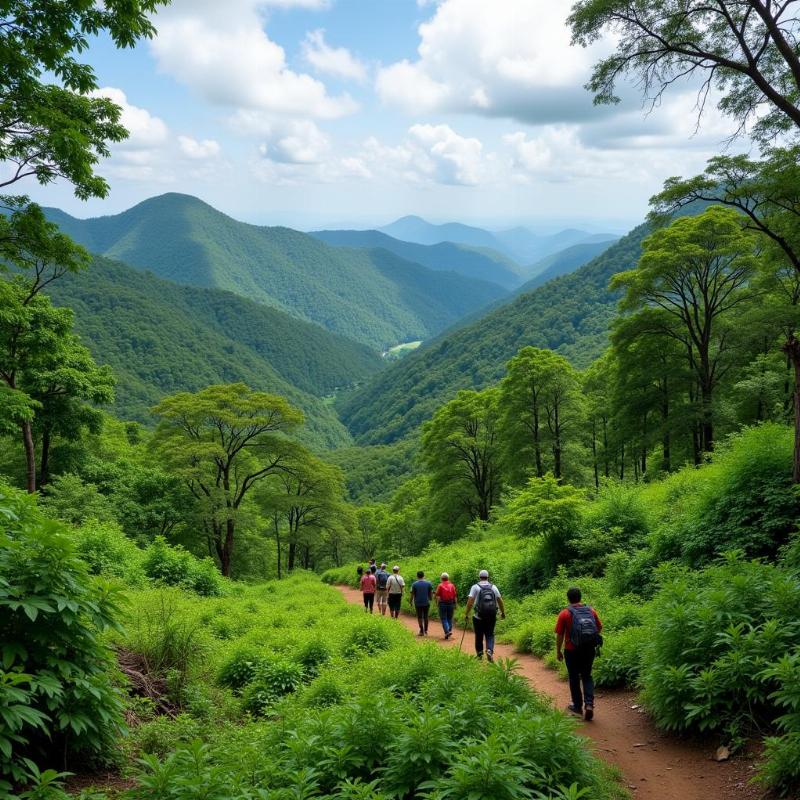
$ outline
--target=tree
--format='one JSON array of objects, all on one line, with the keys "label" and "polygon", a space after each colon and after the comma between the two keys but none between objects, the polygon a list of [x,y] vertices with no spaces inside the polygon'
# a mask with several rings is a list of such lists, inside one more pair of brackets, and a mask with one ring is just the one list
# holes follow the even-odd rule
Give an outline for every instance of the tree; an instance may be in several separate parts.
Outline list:
[{"label": "tree", "polygon": [[[109,190],[106,181],[93,172],[101,157],[109,156],[108,142],[122,141],[128,132],[119,124],[120,108],[106,98],[91,96],[99,84],[90,66],[79,61],[75,56],[87,48],[89,37],[106,32],[117,47],[132,47],[139,39],[151,37],[155,31],[149,15],[167,0],[105,0],[102,4],[82,0],[5,0],[0,6],[0,63],[4,66],[0,78],[0,162],[11,170],[0,177],[0,187],[9,185],[31,175],[43,185],[61,177],[73,184],[77,197],[105,196]],[[46,83],[52,75],[58,82]]]},{"label": "tree", "polygon": [[698,387],[700,409],[701,449],[708,453],[714,446],[713,400],[715,388],[730,368],[731,327],[725,324],[727,315],[753,296],[748,286],[756,271],[756,240],[752,233],[743,230],[739,213],[713,206],[699,216],[679,218],[667,228],[656,231],[643,242],[643,253],[637,268],[615,275],[611,287],[627,289],[621,308],[631,311],[649,307],[659,308],[681,324],[664,326],[662,335],[673,337],[684,346]]},{"label": "tree", "polygon": [[560,480],[563,476],[563,454],[567,438],[577,431],[581,413],[580,389],[577,373],[566,359],[549,350],[525,347],[507,364],[507,374],[500,385],[501,424],[504,458],[508,481],[519,485],[526,480],[531,471],[540,478],[549,470]]},{"label": "tree", "polygon": [[345,489],[343,474],[340,469],[323,461],[298,444],[287,453],[281,470],[262,483],[258,493],[258,501],[264,512],[270,517],[276,544],[278,578],[282,573],[282,545],[287,544],[286,570],[290,572],[295,568],[299,550],[303,568],[310,568],[314,546],[322,543],[324,534],[328,536],[324,543],[331,546],[333,561],[339,559],[338,534],[354,524],[344,499]]},{"label": "tree", "polygon": [[743,215],[744,227],[762,236],[764,251],[762,280],[772,299],[771,306],[773,317],[779,319],[784,338],[782,348],[794,370],[793,391],[793,413],[795,433],[795,446],[793,462],[793,481],[800,484],[800,339],[798,335],[798,308],[800,301],[800,147],[767,149],[763,160],[754,160],[744,155],[715,157],[710,160],[704,174],[686,179],[675,177],[667,180],[663,191],[651,199],[653,210],[650,218],[658,225],[681,209],[695,202],[710,202],[736,209]]},{"label": "tree", "polygon": [[572,28],[573,42],[586,47],[608,34],[613,38],[614,52],[596,63],[587,88],[595,93],[595,103],[614,103],[620,101],[615,92],[617,82],[624,77],[633,77],[647,98],[656,104],[666,90],[681,79],[698,78],[700,114],[711,90],[722,93],[717,107],[737,121],[742,131],[752,119],[754,133],[761,142],[770,142],[776,135],[789,131],[794,139],[800,132],[800,47],[797,36],[799,25],[794,10],[799,0],[654,0],[577,0],[568,21]]},{"label": "tree", "polygon": [[195,393],[181,392],[164,399],[152,410],[161,417],[154,440],[155,451],[183,478],[200,507],[209,548],[218,558],[223,576],[230,576],[237,512],[255,484],[286,468],[294,447],[283,435],[302,423],[304,415],[281,397],[252,390],[242,383],[210,386]]},{"label": "tree", "polygon": [[459,519],[466,514],[467,522],[477,519],[488,520],[491,508],[498,499],[501,488],[498,427],[499,407],[499,390],[488,389],[481,392],[462,390],[452,400],[441,407],[423,427],[422,438],[422,460],[431,477],[431,493]]}]

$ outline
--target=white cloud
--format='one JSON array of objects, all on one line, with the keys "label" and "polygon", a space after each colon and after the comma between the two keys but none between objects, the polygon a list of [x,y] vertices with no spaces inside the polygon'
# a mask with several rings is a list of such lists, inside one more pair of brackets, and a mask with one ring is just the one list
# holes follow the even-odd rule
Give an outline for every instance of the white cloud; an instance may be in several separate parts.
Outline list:
[{"label": "white cloud", "polygon": [[199,141],[189,136],[181,135],[178,138],[178,143],[181,153],[188,158],[194,160],[204,160],[214,158],[219,155],[221,149],[219,143],[212,139],[206,139]]},{"label": "white cloud", "polygon": [[114,87],[104,87],[89,93],[93,97],[104,97],[110,99],[121,108],[121,123],[129,132],[129,137],[122,143],[116,147],[131,149],[142,149],[159,146],[167,140],[169,133],[167,125],[158,117],[152,115],[146,109],[130,104],[124,91]]},{"label": "white cloud", "polygon": [[303,120],[286,123],[275,124],[260,148],[260,153],[272,161],[289,164],[318,164],[322,162],[330,149],[330,142],[328,138],[312,121]]},{"label": "white cloud", "polygon": [[476,185],[480,182],[483,170],[482,155],[482,144],[478,139],[462,137],[446,125],[416,124],[409,129],[410,137],[421,145],[426,153],[428,162],[431,166],[429,173],[436,182],[447,184]]},{"label": "white cloud", "polygon": [[376,89],[384,104],[397,106],[412,113],[473,111],[489,116],[510,117],[526,122],[543,123],[587,118],[603,113],[592,107],[591,97],[583,88],[597,54],[597,48],[583,49],[570,46],[570,33],[565,23],[570,4],[548,0],[505,0],[487,7],[485,0],[443,0],[436,7],[431,19],[419,26],[420,41],[417,61],[403,60],[380,69],[376,81]]},{"label": "white cloud", "polygon": [[332,47],[325,41],[323,28],[307,33],[303,46],[303,53],[305,60],[319,72],[341,78],[364,82],[367,77],[367,70],[364,64],[343,47]]},{"label": "white cloud", "polygon": [[194,90],[210,103],[223,106],[264,111],[275,114],[313,118],[335,118],[354,112],[358,106],[347,94],[331,96],[322,82],[309,75],[289,69],[283,48],[269,38],[264,28],[263,11],[271,4],[262,0],[232,0],[223,4],[213,0],[178,0],[158,15],[156,22],[158,33],[151,45],[160,68]]}]

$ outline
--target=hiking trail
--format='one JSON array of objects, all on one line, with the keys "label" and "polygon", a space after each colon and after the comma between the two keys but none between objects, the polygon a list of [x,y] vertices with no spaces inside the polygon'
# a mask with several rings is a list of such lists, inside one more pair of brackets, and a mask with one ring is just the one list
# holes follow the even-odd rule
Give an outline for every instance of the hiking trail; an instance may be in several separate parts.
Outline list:
[{"label": "hiking trail", "polygon": [[[595,721],[579,725],[579,733],[591,739],[599,757],[617,767],[622,772],[622,784],[635,800],[754,800],[766,796],[763,790],[750,784],[749,780],[755,773],[753,759],[743,755],[721,763],[714,760],[715,745],[709,741],[683,739],[658,731],[639,703],[635,691],[599,689],[596,693]],[[569,688],[556,672],[547,668],[541,660],[529,654],[517,653],[512,646],[498,643],[495,648],[495,659],[515,658],[519,671],[536,691],[551,698],[557,708],[565,708],[569,701]],[[462,630],[456,628],[452,639],[445,642],[439,620],[431,620],[429,635],[424,641],[433,641],[445,647],[458,647]],[[408,615],[408,595],[404,595],[400,622],[415,634],[418,630],[416,618]],[[363,606],[362,595],[358,590],[344,586],[338,586],[348,603]],[[468,629],[462,649],[467,654],[474,653],[472,632]],[[456,620],[463,619],[464,605],[459,605]]]}]

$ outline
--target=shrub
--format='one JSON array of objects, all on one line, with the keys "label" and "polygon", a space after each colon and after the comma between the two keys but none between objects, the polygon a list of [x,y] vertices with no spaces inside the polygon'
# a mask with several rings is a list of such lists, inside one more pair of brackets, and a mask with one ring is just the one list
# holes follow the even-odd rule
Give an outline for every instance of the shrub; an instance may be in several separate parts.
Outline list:
[{"label": "shrub", "polygon": [[302,685],[305,674],[302,666],[295,662],[287,660],[265,660],[257,666],[254,678],[246,687],[243,696],[243,705],[246,710],[255,715],[265,714],[277,700],[286,695],[294,693]]},{"label": "shrub", "polygon": [[[3,656],[0,671],[0,712],[6,724],[0,732],[0,774],[21,781],[30,770],[22,758],[31,758],[35,764],[63,764],[65,753],[73,760],[78,752],[100,758],[109,754],[122,726],[122,700],[113,685],[113,656],[100,634],[105,630],[117,627],[118,606],[115,590],[89,575],[61,523],[46,519],[36,507],[34,499],[0,484],[0,648]],[[10,788],[0,777],[0,789]]]},{"label": "shrub", "polygon": [[254,648],[248,648],[236,652],[224,663],[218,674],[217,680],[220,685],[231,689],[239,695],[247,685],[253,681],[256,676],[257,671],[264,661],[264,656]]},{"label": "shrub", "polygon": [[163,537],[156,537],[155,541],[146,549],[143,565],[146,576],[164,585],[186,588],[204,596],[215,596],[221,594],[222,580],[213,562],[209,559],[198,559],[180,546],[170,546]]},{"label": "shrub", "polygon": [[144,553],[135,543],[128,538],[117,524],[112,522],[103,523],[93,519],[86,522],[74,531],[73,536],[77,552],[87,565],[91,574],[123,579],[128,587],[141,587],[146,580],[143,567]]},{"label": "shrub", "polygon": [[769,667],[800,640],[800,624],[796,611],[800,604],[800,580],[774,567],[754,562],[740,563],[737,554],[731,554],[724,563],[696,573],[690,573],[667,582],[655,597],[650,614],[659,623],[648,628],[650,641],[644,652],[642,677],[644,701],[661,727],[674,730],[724,731],[733,741],[757,725],[769,725],[777,715],[775,679],[753,680],[756,675],[770,676]]}]

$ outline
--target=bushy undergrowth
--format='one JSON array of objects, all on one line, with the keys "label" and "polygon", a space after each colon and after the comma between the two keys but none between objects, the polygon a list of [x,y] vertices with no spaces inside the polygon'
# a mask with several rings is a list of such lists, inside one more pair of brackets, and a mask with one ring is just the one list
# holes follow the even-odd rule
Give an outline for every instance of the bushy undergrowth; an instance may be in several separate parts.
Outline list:
[{"label": "bushy undergrowth", "polygon": [[116,590],[90,575],[61,523],[43,517],[32,497],[0,485],[0,796],[12,789],[8,781],[21,782],[37,775],[36,765],[49,767],[75,763],[77,758],[101,759],[109,757],[122,725],[122,700],[115,686],[112,655],[101,633],[116,626],[119,611]]},{"label": "bushy undergrowth", "polygon": [[[387,618],[369,617],[310,575],[298,575],[278,583],[247,587],[234,584],[225,598],[199,598],[175,589],[149,589],[131,594],[131,631],[118,641],[125,648],[150,652],[175,651],[175,625],[197,634],[193,646],[177,649],[187,659],[184,695],[193,699],[174,720],[156,716],[134,727],[128,755],[145,759],[130,800],[189,800],[199,796],[240,800],[324,796],[347,798],[449,797],[467,800],[490,779],[492,797],[561,798],[583,789],[599,800],[618,796],[615,785],[573,732],[573,723],[536,696],[511,665],[482,665],[456,652],[418,644],[403,626]],[[240,712],[224,719],[215,709],[209,718],[197,713],[203,694]],[[157,620],[135,626],[133,620]]]}]

